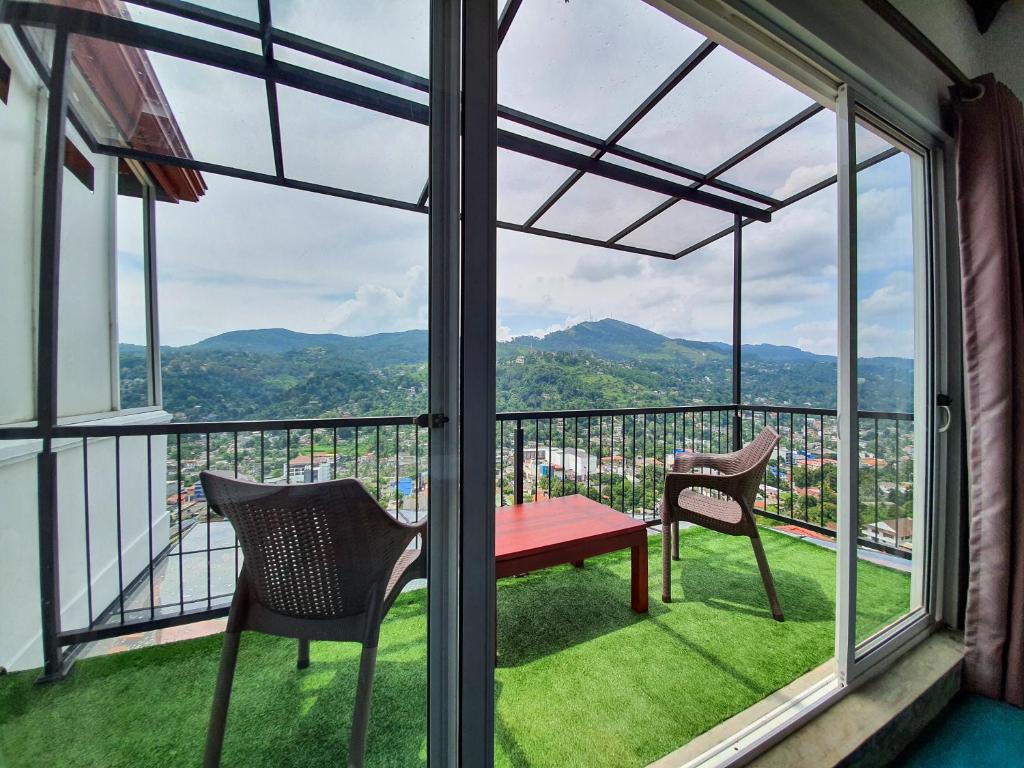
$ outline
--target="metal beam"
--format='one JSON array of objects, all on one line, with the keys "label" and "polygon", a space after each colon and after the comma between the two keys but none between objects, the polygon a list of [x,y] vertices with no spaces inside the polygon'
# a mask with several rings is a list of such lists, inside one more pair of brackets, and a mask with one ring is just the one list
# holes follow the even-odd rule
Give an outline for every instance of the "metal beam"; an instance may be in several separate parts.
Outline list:
[{"label": "metal beam", "polygon": [[[285,176],[276,81],[268,77],[265,81],[272,144],[276,176],[282,180]],[[272,71],[275,63],[274,58],[272,36],[272,21],[270,0],[258,0],[258,8],[260,20],[259,24],[261,32],[261,48],[265,63]]]},{"label": "metal beam", "polygon": [[547,229],[499,221],[496,226],[501,229],[539,236],[612,250],[672,260],[676,257],[673,253],[620,244],[609,244],[599,239],[565,233]]},{"label": "metal beam", "polygon": [[280,178],[275,174],[252,171],[187,158],[181,158],[140,150],[112,145],[101,144],[96,147],[96,153],[118,157],[193,169],[200,171],[303,191],[348,199],[377,205],[422,213],[426,213],[427,208],[409,202],[381,196],[358,192],[316,183],[287,178]]},{"label": "metal beam", "polygon": [[508,0],[503,9],[497,27],[497,46],[499,49],[509,31],[516,15],[521,7],[523,0]]},{"label": "metal beam", "polygon": [[[233,168],[191,159],[176,158],[155,153],[112,145],[100,145],[96,149],[96,153],[146,162],[163,163],[264,184],[336,197],[418,213],[429,213],[429,207],[391,198],[367,194],[320,184],[287,178],[280,178],[272,174]],[[608,245],[598,239],[507,222],[498,221],[498,228],[618,251],[669,259],[676,257],[671,253],[621,244]]]},{"label": "metal beam", "polygon": [[[837,176],[832,176],[813,185],[789,197],[769,210],[773,214],[837,183]],[[675,254],[674,259],[681,258],[699,250],[716,241],[728,235],[733,231],[734,227],[730,226],[690,246]],[[899,149],[891,148],[857,164],[857,172],[863,171],[900,153]],[[741,224],[745,227],[755,222],[753,219],[747,218]]]},{"label": "metal beam", "polygon": [[[651,93],[643,101],[638,107],[617,126],[599,148],[595,149],[591,155],[592,159],[600,159],[607,152],[608,148],[616,144],[712,52],[717,47],[716,43],[706,40]],[[584,171],[576,170],[524,221],[527,226],[532,226],[583,177]]]},{"label": "metal beam", "polygon": [[738,213],[762,221],[770,221],[771,215],[767,210],[699,190],[656,176],[558,147],[511,132],[498,130],[498,146],[540,159],[648,190],[694,202],[731,213]]}]

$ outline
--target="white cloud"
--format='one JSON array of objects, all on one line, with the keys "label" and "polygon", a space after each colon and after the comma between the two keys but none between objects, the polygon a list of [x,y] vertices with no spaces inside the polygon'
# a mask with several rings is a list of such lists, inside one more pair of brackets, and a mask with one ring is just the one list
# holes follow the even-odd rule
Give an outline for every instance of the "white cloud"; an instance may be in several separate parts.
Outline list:
[{"label": "white cloud", "polygon": [[418,266],[410,269],[397,281],[392,281],[387,284],[369,283],[362,285],[357,289],[355,297],[344,301],[327,316],[330,330],[348,335],[363,335],[426,327],[427,318],[425,270]]}]

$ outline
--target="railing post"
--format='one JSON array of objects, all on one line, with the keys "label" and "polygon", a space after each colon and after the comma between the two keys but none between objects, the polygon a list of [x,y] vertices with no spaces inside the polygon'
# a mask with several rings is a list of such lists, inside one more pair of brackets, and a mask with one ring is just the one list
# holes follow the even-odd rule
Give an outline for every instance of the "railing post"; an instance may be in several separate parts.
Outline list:
[{"label": "railing post", "polygon": [[522,504],[524,500],[524,433],[521,420],[516,422],[515,437],[514,480],[514,496],[516,504]]},{"label": "railing post", "polygon": [[743,446],[742,429],[742,417],[739,408],[742,396],[741,378],[742,348],[742,231],[743,227],[742,216],[736,214],[734,221],[733,303],[732,352],[732,401],[734,407],[732,437],[732,450],[737,451]]}]

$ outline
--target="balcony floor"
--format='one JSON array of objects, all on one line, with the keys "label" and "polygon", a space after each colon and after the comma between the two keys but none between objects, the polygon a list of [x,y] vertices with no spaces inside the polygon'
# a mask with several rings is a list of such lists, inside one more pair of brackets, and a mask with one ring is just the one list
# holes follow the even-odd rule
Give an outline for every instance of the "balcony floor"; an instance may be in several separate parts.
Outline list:
[{"label": "balcony floor", "polygon": [[[787,621],[772,621],[748,541],[693,528],[683,532],[683,560],[674,567],[676,603],[660,602],[660,536],[650,537],[650,614],[638,617],[629,610],[629,552],[592,559],[583,570],[562,567],[499,582],[496,760],[498,766],[644,766],[775,691],[833,656],[835,557],[831,550],[766,530],[762,535]],[[42,687],[33,685],[33,672],[0,677],[0,765],[123,766],[199,765],[222,641],[214,636],[79,661],[66,682]],[[359,648],[351,644],[313,643],[310,669],[295,670],[295,641],[250,634],[243,638],[223,760],[223,766],[336,766],[346,753]],[[425,764],[425,591],[403,594],[383,625],[369,739],[367,766],[405,766]],[[860,562],[858,634],[864,636],[905,612],[909,597],[909,574]]]}]

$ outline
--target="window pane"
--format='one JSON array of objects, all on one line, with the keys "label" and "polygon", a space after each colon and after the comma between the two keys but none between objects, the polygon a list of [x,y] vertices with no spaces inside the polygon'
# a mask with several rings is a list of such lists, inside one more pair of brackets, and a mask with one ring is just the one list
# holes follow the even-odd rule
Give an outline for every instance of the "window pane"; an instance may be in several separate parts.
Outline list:
[{"label": "window pane", "polygon": [[287,177],[413,202],[419,197],[428,174],[428,126],[286,87],[278,87],[278,93],[284,162]]},{"label": "window pane", "polygon": [[703,37],[680,24],[669,21],[662,12],[643,2],[591,1],[587,2],[524,2],[520,8],[499,52],[498,103],[605,138],[702,42]]},{"label": "window pane", "polygon": [[771,75],[722,47],[718,47],[664,99],[630,131],[621,144],[702,172],[707,172],[780,125],[811,104],[810,99]]},{"label": "window pane", "polygon": [[151,377],[149,348],[145,253],[145,203],[142,197],[142,185],[130,170],[123,163],[119,170],[119,187],[116,202],[116,306],[120,404],[121,409],[135,408],[151,404]]},{"label": "window pane", "polygon": [[72,40],[75,66],[72,71],[71,100],[99,141],[182,158],[189,158],[253,171],[274,172],[265,87],[262,80],[176,58],[92,38],[76,36]]},{"label": "window pane", "polygon": [[[923,220],[922,199],[916,193],[922,183],[923,163],[918,156],[904,152],[857,173],[857,299],[858,391],[860,412],[858,530],[862,544],[858,557],[856,639],[861,642],[922,603],[919,574],[924,530],[924,488],[917,485],[925,455],[916,403],[923,383],[921,359],[927,352],[920,340],[924,307],[916,300]],[[858,150],[863,140],[873,155],[879,148],[879,135],[863,129],[857,132]],[[888,587],[893,572],[916,574],[913,580],[904,578],[897,587]]]}]

